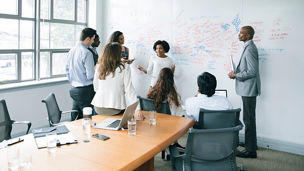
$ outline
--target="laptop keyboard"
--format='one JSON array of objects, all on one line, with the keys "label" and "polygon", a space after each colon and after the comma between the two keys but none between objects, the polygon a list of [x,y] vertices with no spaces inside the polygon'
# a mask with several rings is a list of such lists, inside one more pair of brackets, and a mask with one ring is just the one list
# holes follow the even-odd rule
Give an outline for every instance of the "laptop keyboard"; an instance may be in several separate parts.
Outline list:
[{"label": "laptop keyboard", "polygon": [[113,122],[106,127],[108,127],[115,128],[119,126],[121,120],[117,120]]}]

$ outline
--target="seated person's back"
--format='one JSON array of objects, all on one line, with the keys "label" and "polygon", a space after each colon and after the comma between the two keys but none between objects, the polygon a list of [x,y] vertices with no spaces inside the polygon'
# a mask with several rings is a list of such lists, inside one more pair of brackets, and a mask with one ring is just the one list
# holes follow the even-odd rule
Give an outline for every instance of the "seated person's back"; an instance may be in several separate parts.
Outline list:
[{"label": "seated person's back", "polygon": [[197,122],[198,120],[200,108],[203,108],[209,110],[225,110],[232,109],[232,105],[228,99],[226,97],[222,96],[214,95],[217,84],[217,82],[215,76],[207,72],[204,72],[204,73],[198,76],[197,80],[198,88],[198,92],[196,96],[188,98],[185,103],[186,111],[186,112],[189,117],[193,117]]},{"label": "seated person's back", "polygon": [[148,91],[147,97],[153,99],[155,106],[156,110],[159,110],[161,107],[162,101],[167,100],[168,100],[170,107],[171,115],[180,116],[182,116],[184,111],[182,110],[180,101],[180,97],[175,88],[174,81],[174,76],[173,71],[169,68],[164,68],[160,70],[160,71],[158,79],[154,86],[150,88],[149,93]]}]

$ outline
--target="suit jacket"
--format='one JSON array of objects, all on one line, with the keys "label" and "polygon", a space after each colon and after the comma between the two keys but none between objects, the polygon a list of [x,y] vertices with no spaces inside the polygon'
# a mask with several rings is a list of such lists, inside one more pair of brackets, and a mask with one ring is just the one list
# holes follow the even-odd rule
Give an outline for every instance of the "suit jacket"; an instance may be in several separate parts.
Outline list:
[{"label": "suit jacket", "polygon": [[245,44],[243,52],[238,65],[236,68],[235,72],[236,78],[236,93],[241,96],[245,96],[249,97],[256,96],[260,95],[261,91],[261,85],[259,71],[259,61],[257,48],[252,40],[248,40]]}]

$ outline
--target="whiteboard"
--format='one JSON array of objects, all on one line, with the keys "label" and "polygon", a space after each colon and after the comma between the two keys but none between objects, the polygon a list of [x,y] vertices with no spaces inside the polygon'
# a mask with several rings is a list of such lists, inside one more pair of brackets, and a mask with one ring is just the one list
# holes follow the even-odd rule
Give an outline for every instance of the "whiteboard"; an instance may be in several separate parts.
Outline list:
[{"label": "whiteboard", "polygon": [[176,65],[175,81],[177,89],[183,100],[194,95],[197,91],[196,77],[201,73],[207,71],[215,75],[218,82],[218,89],[227,89],[229,99],[235,108],[241,107],[241,98],[235,94],[235,81],[229,79],[227,73],[231,70],[230,55],[238,63],[243,44],[237,37],[240,28],[245,25],[250,25],[254,27],[256,32],[254,39],[259,51],[260,71],[262,86],[262,92],[257,101],[257,128],[258,136],[300,144],[304,144],[304,134],[300,130],[304,130],[303,124],[304,114],[301,109],[304,107],[303,94],[304,81],[303,76],[304,71],[303,44],[303,33],[304,0],[271,0],[265,1],[243,0],[162,0],[145,1],[139,0],[107,0],[104,4],[105,15],[103,22],[103,37],[108,38],[113,31],[119,30],[123,32],[125,37],[125,44],[130,50],[130,58],[137,58],[132,66],[132,80],[137,93],[142,96],[146,95],[151,77],[140,72],[135,68],[139,64],[147,68],[149,57],[155,53],[152,48],[153,44],[156,40],[167,40],[171,48],[168,56],[172,57]]}]

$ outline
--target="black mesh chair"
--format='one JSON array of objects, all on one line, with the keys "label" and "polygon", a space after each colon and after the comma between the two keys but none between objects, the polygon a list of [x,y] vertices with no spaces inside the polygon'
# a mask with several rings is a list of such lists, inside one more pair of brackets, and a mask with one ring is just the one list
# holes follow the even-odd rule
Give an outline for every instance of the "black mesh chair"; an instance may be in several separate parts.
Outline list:
[{"label": "black mesh chair", "polygon": [[[160,110],[155,110],[154,100],[153,102],[153,100],[148,98],[144,98],[140,96],[138,96],[140,107],[141,110],[146,111],[156,111],[158,113],[168,114],[171,115],[170,107],[168,101],[166,100],[162,102],[162,105]],[[165,154],[165,150],[163,150],[162,153],[162,159],[165,159],[165,156],[167,160],[170,160],[170,156]]]},{"label": "black mesh chair", "polygon": [[201,108],[200,110],[198,122],[196,123],[195,124],[194,128],[201,129],[207,129],[222,128],[233,127],[238,125],[242,123],[239,120],[240,113],[241,109],[240,108],[236,109],[226,110],[209,110],[203,109]]},{"label": "black mesh chair", "polygon": [[234,149],[235,139],[235,135],[242,129],[242,125],[237,125],[239,126],[229,128],[211,129],[197,129],[191,128],[188,132],[188,136],[186,149],[181,149],[174,146],[169,147],[171,155],[172,171],[199,171],[203,170],[222,171],[237,171],[237,167],[235,153]]},{"label": "black mesh chair", "polygon": [[12,125],[15,124],[25,124],[27,125],[27,129],[26,133],[27,135],[29,131],[31,126],[31,122],[27,121],[17,121],[11,120],[7,107],[6,102],[5,100],[0,100],[0,142],[4,140],[7,140],[11,138]]},{"label": "black mesh chair", "polygon": [[[208,110],[201,108],[200,111],[199,115],[199,119],[197,123],[195,123],[194,128],[203,129],[212,129],[225,128],[234,127],[238,125],[244,126],[243,125],[239,119],[240,114],[241,110],[240,108],[228,110]],[[235,150],[236,150],[239,143],[239,134],[235,134],[235,142],[234,146]],[[237,164],[241,171],[243,170],[243,168],[242,164],[238,163]]]},{"label": "black mesh chair", "polygon": [[160,110],[155,110],[155,107],[153,99],[145,98],[144,98],[140,96],[138,96],[140,107],[141,110],[148,111],[156,111],[158,113],[170,114],[171,115],[170,107],[168,101],[166,100],[162,102],[162,105]]},{"label": "black mesh chair", "polygon": [[[79,114],[77,110],[62,111],[60,110],[55,97],[54,93],[50,93],[46,98],[41,101],[46,104],[46,105],[48,116],[49,125],[52,126],[57,126],[61,124],[63,124],[59,122],[61,121],[62,114],[68,114],[74,112],[78,113]],[[76,116],[75,120],[78,118],[78,114],[77,117]]]}]

